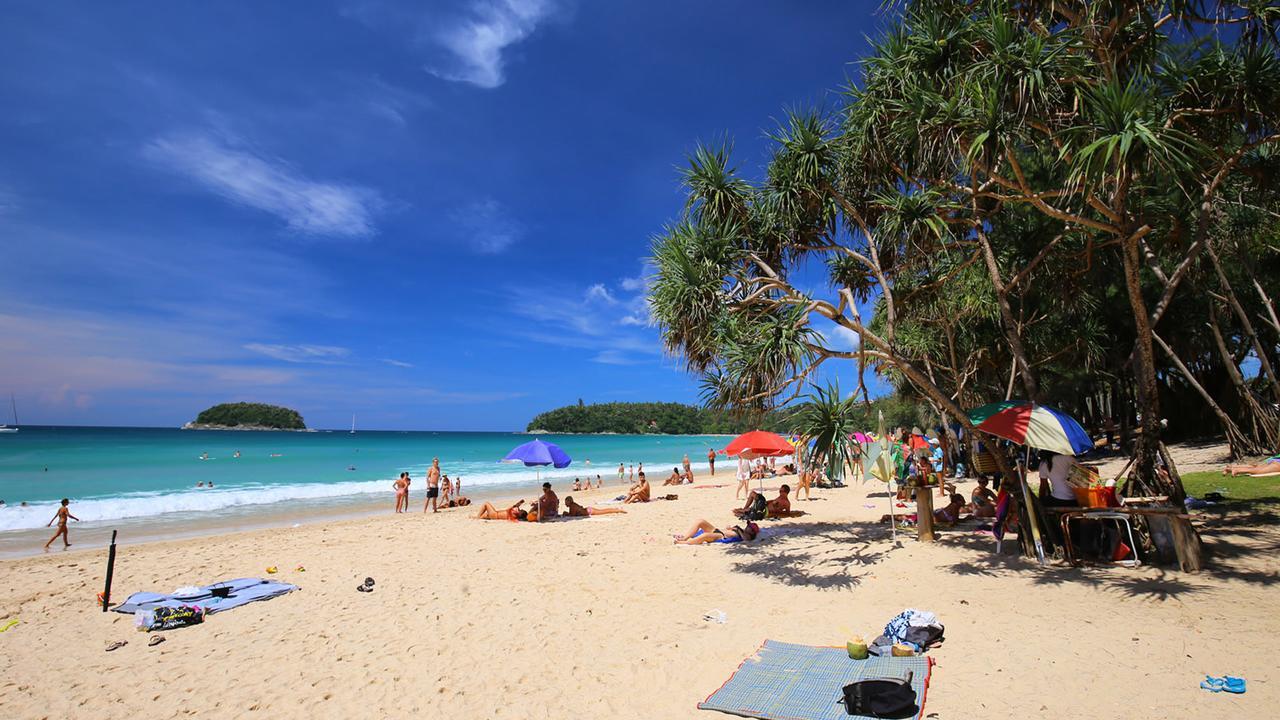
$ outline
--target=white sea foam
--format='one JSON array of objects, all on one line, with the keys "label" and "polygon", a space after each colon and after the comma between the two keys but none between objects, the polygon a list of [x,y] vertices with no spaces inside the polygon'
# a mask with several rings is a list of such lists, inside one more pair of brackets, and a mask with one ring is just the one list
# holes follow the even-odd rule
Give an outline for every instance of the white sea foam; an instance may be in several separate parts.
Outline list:
[{"label": "white sea foam", "polygon": [[[133,493],[114,496],[73,499],[70,511],[83,522],[99,522],[154,517],[178,513],[211,514],[234,513],[239,510],[281,502],[334,501],[361,496],[391,495],[391,478],[367,481],[239,486],[233,486],[151,493]],[[561,481],[577,477],[593,477],[598,474],[607,482],[616,482],[616,466],[594,465],[557,469],[551,468],[535,472],[534,468],[509,467],[497,472],[457,473],[453,476],[462,478],[464,495],[472,487],[527,486],[535,484],[539,478]],[[40,502],[27,507],[11,506],[0,508],[0,532],[43,528],[57,510],[57,502]],[[415,498],[423,497],[425,465],[412,471],[414,478],[410,493]],[[656,478],[665,476],[662,468],[654,467],[649,474]],[[706,468],[705,463],[695,464],[695,468]]]}]

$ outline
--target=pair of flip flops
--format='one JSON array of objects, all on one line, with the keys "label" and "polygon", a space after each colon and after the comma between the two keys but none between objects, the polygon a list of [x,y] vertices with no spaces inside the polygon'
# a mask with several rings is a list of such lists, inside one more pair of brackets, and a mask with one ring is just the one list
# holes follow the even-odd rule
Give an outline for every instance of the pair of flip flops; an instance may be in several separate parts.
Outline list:
[{"label": "pair of flip flops", "polygon": [[[128,645],[128,640],[120,640],[112,642],[106,646],[105,651],[110,652],[120,649]],[[148,643],[148,645],[153,647],[162,643],[167,639],[162,635],[157,634],[151,637]]]},{"label": "pair of flip flops", "polygon": [[374,578],[366,577],[363,583],[355,588],[359,592],[372,592],[375,584]]},{"label": "pair of flip flops", "polygon": [[1244,694],[1246,691],[1246,681],[1242,678],[1227,676],[1217,678],[1210,676],[1206,676],[1205,680],[1200,683],[1201,688],[1215,693],[1222,692],[1226,692],[1234,694]]}]

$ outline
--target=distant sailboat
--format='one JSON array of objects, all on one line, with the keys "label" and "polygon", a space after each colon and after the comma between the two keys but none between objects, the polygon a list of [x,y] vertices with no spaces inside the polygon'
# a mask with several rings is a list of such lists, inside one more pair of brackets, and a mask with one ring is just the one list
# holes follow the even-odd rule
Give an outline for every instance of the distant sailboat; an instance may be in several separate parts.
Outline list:
[{"label": "distant sailboat", "polygon": [[13,426],[11,427],[6,425],[0,424],[0,433],[14,433],[18,432],[18,419],[16,411],[16,400],[11,392],[11,408],[14,420]]},{"label": "distant sailboat", "polygon": [[350,434],[355,434],[356,432],[355,428],[356,424],[356,418],[355,414],[353,414],[352,423],[351,427]]}]

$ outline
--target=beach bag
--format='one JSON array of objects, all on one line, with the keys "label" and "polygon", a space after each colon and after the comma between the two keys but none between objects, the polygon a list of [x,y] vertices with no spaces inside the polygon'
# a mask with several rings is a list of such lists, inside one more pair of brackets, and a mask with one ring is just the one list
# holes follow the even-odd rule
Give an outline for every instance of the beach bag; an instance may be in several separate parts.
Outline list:
[{"label": "beach bag", "polygon": [[944,628],[940,625],[909,626],[904,635],[903,642],[918,647],[922,652],[944,642]]},{"label": "beach bag", "polygon": [[873,678],[852,683],[843,687],[843,700],[847,714],[866,716],[877,718],[909,718],[919,712],[915,690],[911,686],[912,673],[908,673],[907,678]]},{"label": "beach bag", "polygon": [[138,611],[135,618],[135,625],[141,630],[149,632],[154,631],[169,630],[196,624],[203,622],[205,613],[202,607],[191,605],[183,605],[176,607],[170,607],[164,606]]},{"label": "beach bag", "polygon": [[767,512],[767,501],[761,494],[756,494],[754,502],[744,515],[748,520],[757,521],[765,519]]}]

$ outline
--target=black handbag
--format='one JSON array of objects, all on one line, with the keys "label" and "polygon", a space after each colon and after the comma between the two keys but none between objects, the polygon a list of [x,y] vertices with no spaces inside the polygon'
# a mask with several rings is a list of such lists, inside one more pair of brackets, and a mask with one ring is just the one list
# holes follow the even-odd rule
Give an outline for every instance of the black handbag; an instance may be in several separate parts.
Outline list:
[{"label": "black handbag", "polygon": [[852,683],[843,687],[843,700],[847,714],[889,719],[910,718],[919,712],[915,690],[911,686],[912,672],[905,678],[873,678]]}]

